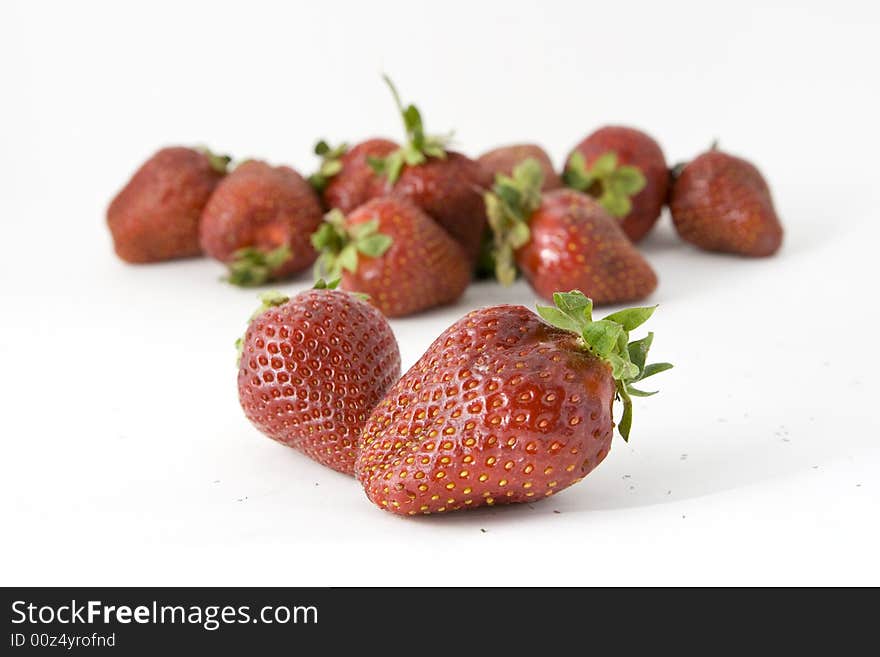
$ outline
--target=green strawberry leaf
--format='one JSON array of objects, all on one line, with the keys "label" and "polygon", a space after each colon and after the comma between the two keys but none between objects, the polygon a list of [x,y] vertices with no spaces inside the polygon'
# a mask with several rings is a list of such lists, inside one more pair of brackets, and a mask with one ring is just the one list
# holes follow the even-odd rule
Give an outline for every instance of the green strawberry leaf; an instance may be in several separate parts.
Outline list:
[{"label": "green strawberry leaf", "polygon": [[537,313],[551,325],[577,334],[585,350],[608,363],[617,388],[617,398],[623,403],[623,412],[617,428],[625,440],[629,438],[632,421],[632,397],[646,397],[657,393],[640,390],[630,384],[671,368],[669,363],[646,364],[647,356],[654,337],[652,332],[640,340],[630,341],[629,331],[638,328],[652,316],[657,306],[630,308],[613,313],[600,320],[592,320],[592,301],[578,290],[554,293],[554,306],[537,306]]},{"label": "green strawberry leaf", "polygon": [[290,246],[286,244],[267,252],[254,247],[247,247],[237,250],[233,255],[233,259],[228,265],[228,273],[225,280],[234,285],[242,287],[255,287],[267,283],[275,277],[279,268],[292,257]]},{"label": "green strawberry leaf", "polygon": [[308,180],[316,191],[321,192],[326,188],[332,178],[342,170],[342,164],[341,159],[348,149],[348,145],[344,143],[336,147],[331,147],[325,140],[319,140],[314,147],[314,153],[321,158],[321,162],[317,171],[309,176]]},{"label": "green strawberry leaf", "polygon": [[412,104],[404,106],[396,87],[387,75],[383,75],[383,79],[390,90],[396,107],[401,116],[406,136],[406,143],[399,149],[393,152],[384,158],[368,158],[369,164],[377,174],[386,176],[389,182],[393,184],[398,180],[404,165],[417,166],[424,163],[428,157],[446,158],[446,147],[451,140],[451,136],[426,136],[423,119],[420,112],[416,106]]},{"label": "green strawberry leaf", "polygon": [[631,331],[645,323],[651,317],[657,306],[641,307],[630,308],[613,313],[604,318],[622,325],[626,331]]},{"label": "green strawberry leaf", "polygon": [[391,237],[384,234],[377,233],[368,236],[357,242],[357,250],[364,255],[375,258],[382,256],[390,247],[393,242]]},{"label": "green strawberry leaf", "polygon": [[619,163],[619,158],[615,152],[609,151],[596,158],[589,168],[586,164],[585,159],[580,152],[572,153],[563,175],[563,180],[568,187],[593,195],[612,216],[619,218],[627,216],[632,210],[631,198],[640,192],[646,186],[646,179],[642,171],[636,167]]},{"label": "green strawberry leaf", "polygon": [[588,323],[584,328],[582,332],[582,336],[585,342],[596,355],[603,359],[607,359],[617,345],[619,336],[625,330],[621,325],[609,320],[599,320]]},{"label": "green strawberry leaf", "polygon": [[653,363],[655,364],[650,364],[644,367],[641,376],[638,378],[641,380],[647,378],[656,374],[673,368],[673,365],[669,363]]},{"label": "green strawberry leaf", "polygon": [[511,177],[501,174],[496,175],[495,183],[491,191],[485,193],[484,198],[489,226],[492,233],[492,243],[491,258],[495,263],[495,274],[498,281],[505,285],[511,284],[516,278],[516,269],[514,263],[514,252],[528,243],[531,237],[528,223],[531,216],[541,203],[541,186],[543,182],[543,171],[536,160],[529,158],[516,166]]}]

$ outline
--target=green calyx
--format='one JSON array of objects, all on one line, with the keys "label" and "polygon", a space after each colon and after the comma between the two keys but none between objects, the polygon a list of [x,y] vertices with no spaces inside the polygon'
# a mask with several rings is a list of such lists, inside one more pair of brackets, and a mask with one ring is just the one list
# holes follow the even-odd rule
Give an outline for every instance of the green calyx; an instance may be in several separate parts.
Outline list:
[{"label": "green calyx", "polygon": [[207,158],[211,168],[218,173],[223,174],[227,174],[229,165],[232,161],[231,156],[216,154],[206,147],[198,147],[197,150]]},{"label": "green calyx", "polygon": [[233,260],[228,266],[229,273],[225,280],[230,283],[242,287],[253,287],[265,284],[273,278],[277,269],[290,259],[292,255],[290,247],[286,244],[272,250],[265,251],[252,247],[247,247],[237,250],[233,255]]},{"label": "green calyx", "polygon": [[532,214],[541,204],[541,189],[544,178],[543,170],[537,160],[528,158],[515,167],[511,176],[497,174],[492,190],[483,194],[489,225],[492,231],[493,243],[492,254],[494,258],[496,278],[504,285],[510,285],[516,278],[516,269],[514,259],[515,251],[529,242],[530,238],[529,220]]},{"label": "green calyx", "polygon": [[348,144],[344,143],[332,148],[326,141],[321,140],[314,146],[314,153],[321,158],[321,163],[317,171],[307,178],[316,191],[320,192],[324,190],[332,178],[341,171],[342,167],[341,157],[346,154],[348,150]]},{"label": "green calyx", "polygon": [[[261,314],[270,308],[279,306],[289,301],[289,297],[278,291],[269,291],[259,295],[260,305],[251,315],[248,320],[248,325]],[[236,363],[239,364],[241,359],[243,349],[244,335],[235,341],[235,346],[237,354],[237,358]]]},{"label": "green calyx", "polygon": [[400,148],[383,158],[368,158],[368,162],[372,169],[379,175],[385,176],[391,184],[395,183],[399,177],[404,165],[416,166],[423,163],[430,157],[445,159],[446,155],[446,148],[451,139],[451,135],[441,136],[429,136],[425,134],[422,117],[416,106],[411,104],[404,107],[397,90],[393,83],[387,75],[383,75],[384,80],[390,89],[396,105],[402,117],[406,135],[406,143]]},{"label": "green calyx", "polygon": [[320,254],[315,264],[315,278],[337,279],[341,277],[343,270],[353,273],[357,271],[359,254],[374,258],[382,256],[390,247],[393,241],[391,237],[378,231],[379,223],[378,218],[349,227],[342,212],[335,208],[324,216],[325,221],[311,237],[311,244]]},{"label": "green calyx", "polygon": [[670,363],[645,364],[653,338],[653,332],[639,340],[629,342],[629,332],[640,326],[650,318],[657,306],[631,308],[613,313],[600,320],[592,320],[592,301],[582,293],[576,290],[565,293],[554,293],[554,306],[537,306],[538,313],[545,321],[558,328],[570,331],[578,335],[580,344],[593,355],[607,362],[611,367],[617,390],[617,399],[623,403],[623,413],[618,424],[618,430],[623,438],[628,442],[632,421],[632,397],[652,396],[656,391],[648,392],[632,387],[635,383],[673,367]]},{"label": "green calyx", "polygon": [[596,159],[591,167],[587,167],[584,156],[579,152],[575,152],[570,158],[563,175],[564,182],[569,187],[596,197],[600,204],[613,216],[620,218],[626,216],[632,209],[631,198],[645,187],[647,180],[639,168],[628,165],[619,165],[617,153],[607,152]]}]

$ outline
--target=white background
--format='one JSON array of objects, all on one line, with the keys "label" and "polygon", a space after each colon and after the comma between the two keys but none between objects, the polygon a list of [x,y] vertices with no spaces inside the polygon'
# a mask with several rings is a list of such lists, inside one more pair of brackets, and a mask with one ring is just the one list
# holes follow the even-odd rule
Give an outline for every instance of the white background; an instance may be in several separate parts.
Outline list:
[{"label": "white background", "polygon": [[[4,3],[0,9],[0,284],[2,288],[0,510],[0,584],[880,584],[880,460],[877,381],[878,103],[878,12],[870,3],[645,3],[507,2],[296,3]],[[397,518],[371,507],[358,485],[259,435],[238,409],[233,343],[255,303],[255,294],[218,283],[221,267],[207,259],[133,268],[116,260],[104,222],[105,205],[140,162],[163,144],[205,144],[240,157],[257,156],[311,171],[313,141],[400,135],[400,124],[378,74],[392,74],[406,99],[419,101],[430,131],[456,130],[458,147],[470,154],[510,141],[538,140],[560,161],[574,142],[607,122],[637,125],[656,135],[671,162],[694,156],[717,137],[724,148],[752,159],[767,175],[788,234],[778,257],[754,262],[698,252],[677,241],[667,218],[643,248],[660,276],[654,357],[678,366],[656,380],[662,394],[638,402],[631,444],[617,441],[608,459],[587,480],[543,504],[413,520]],[[457,306],[393,323],[408,367],[440,331],[471,308],[498,302],[535,303],[523,284],[507,290],[489,284],[472,287]],[[283,289],[305,289],[306,276]]]}]

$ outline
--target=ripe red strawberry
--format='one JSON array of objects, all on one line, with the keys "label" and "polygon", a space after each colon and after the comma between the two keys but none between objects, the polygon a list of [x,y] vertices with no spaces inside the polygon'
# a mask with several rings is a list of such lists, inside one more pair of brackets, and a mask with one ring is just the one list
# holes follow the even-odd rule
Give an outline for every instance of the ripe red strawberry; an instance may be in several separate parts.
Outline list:
[{"label": "ripe red strawberry", "polygon": [[304,453],[320,463],[347,474],[353,474],[358,437],[371,410],[400,375],[400,357],[396,340],[387,322],[378,310],[355,295],[331,289],[320,282],[316,288],[289,298],[278,293],[262,294],[263,303],[251,319],[246,334],[237,344],[240,350],[238,385],[240,403],[248,419],[268,437]]},{"label": "ripe red strawberry", "polygon": [[769,188],[759,170],[746,160],[724,153],[713,148],[683,167],[677,174],[670,197],[670,207],[675,227],[682,238],[706,250],[726,252],[755,257],[771,256],[780,248],[783,237],[783,229],[774,208]]},{"label": "ripe red strawberry", "polygon": [[550,191],[563,186],[563,181],[557,173],[549,156],[543,148],[534,144],[518,144],[496,148],[489,151],[480,156],[477,161],[483,168],[488,180],[493,181],[498,173],[511,176],[515,167],[527,159],[531,158],[537,161],[540,166],[544,176],[542,191]]},{"label": "ripe red strawberry", "polygon": [[653,334],[630,344],[628,333],[648,319],[655,308],[633,308],[593,322],[590,300],[577,291],[555,295],[555,307],[538,307],[546,322],[522,306],[501,305],[471,312],[442,333],[421,358],[380,401],[365,424],[355,473],[371,501],[390,512],[406,515],[427,514],[499,504],[525,502],[548,497],[581,480],[609,453],[614,425],[611,407],[615,398],[622,400],[623,410],[618,430],[628,440],[632,417],[631,396],[650,395],[631,386],[636,382],[672,366],[666,363],[645,365]]},{"label": "ripe red strawberry", "polygon": [[400,147],[390,140],[375,138],[362,142],[349,150],[345,144],[332,149],[325,141],[318,142],[314,152],[322,158],[322,163],[318,171],[309,178],[310,182],[321,195],[325,209],[338,209],[344,213],[348,213],[369,200],[385,194],[387,181],[375,172],[369,161],[384,158]]},{"label": "ripe red strawberry", "polygon": [[243,286],[261,285],[270,280],[280,279],[308,268],[317,256],[308,238],[321,224],[322,208],[311,186],[294,170],[285,166],[273,167],[262,161],[249,160],[236,167],[218,186],[204,210],[201,224],[200,239],[205,252],[229,266],[228,282]]},{"label": "ripe red strawberry", "polygon": [[370,300],[388,317],[401,317],[457,300],[467,287],[470,277],[470,268],[460,246],[420,209],[404,199],[386,197],[372,200],[345,217],[337,210],[328,213],[326,222],[313,237],[313,245],[322,254],[317,264],[323,275],[332,278],[340,277],[343,289],[369,294]]},{"label": "ripe red strawberry", "polygon": [[202,251],[198,240],[199,220],[203,209],[214,189],[225,174],[229,158],[215,155],[209,152],[183,147],[169,147],[159,151],[143,164],[110,204],[107,213],[107,220],[114,242],[116,253],[123,260],[133,263],[147,263],[200,255]]},{"label": "ripe red strawberry", "polygon": [[407,137],[406,144],[382,158],[372,158],[370,161],[375,171],[387,179],[387,187],[380,192],[411,201],[428,214],[461,245],[471,264],[476,262],[486,222],[482,191],[489,181],[480,165],[462,154],[445,150],[449,137],[432,137],[425,134],[421,115],[414,105],[403,107],[396,89],[386,75],[385,80],[390,88],[402,117]]},{"label": "ripe red strawberry", "polygon": [[568,158],[564,178],[567,185],[598,198],[606,210],[621,221],[624,231],[632,241],[638,241],[650,231],[660,216],[667,194],[669,173],[663,153],[657,142],[644,132],[627,127],[609,126],[595,131],[576,146]]},{"label": "ripe red strawberry", "polygon": [[639,300],[651,294],[657,285],[657,278],[651,267],[622,231],[618,221],[609,215],[595,199],[571,189],[561,189],[541,194],[541,169],[536,161],[529,159],[515,168],[513,178],[499,175],[492,192],[486,194],[486,204],[495,242],[496,275],[503,284],[510,284],[516,276],[515,263],[537,293],[548,300],[558,289],[578,289],[590,296],[597,305]]}]

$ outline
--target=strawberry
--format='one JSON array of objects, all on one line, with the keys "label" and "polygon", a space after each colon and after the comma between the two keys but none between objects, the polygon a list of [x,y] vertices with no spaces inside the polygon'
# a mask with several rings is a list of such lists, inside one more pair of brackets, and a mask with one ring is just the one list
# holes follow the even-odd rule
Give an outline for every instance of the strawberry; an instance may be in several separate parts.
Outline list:
[{"label": "strawberry", "polygon": [[374,160],[384,158],[399,148],[398,144],[385,139],[374,138],[363,142],[349,150],[345,144],[334,148],[321,140],[315,147],[315,153],[323,159],[318,171],[308,179],[321,195],[324,207],[328,210],[336,208],[346,214],[371,199],[385,194],[387,181],[377,174],[369,163]]},{"label": "strawberry", "polygon": [[308,268],[317,256],[308,239],[321,223],[322,208],[312,188],[297,172],[286,166],[273,167],[263,161],[249,160],[239,165],[218,186],[204,210],[200,233],[201,243],[205,252],[229,266],[228,282],[242,286],[261,285],[270,280],[281,279]]},{"label": "strawberry", "polygon": [[657,278],[651,267],[625,235],[619,223],[594,198],[570,189],[561,189],[541,194],[542,171],[536,160],[528,159],[514,169],[513,177],[498,175],[492,192],[487,193],[485,199],[495,243],[496,276],[504,284],[511,284],[516,274],[515,263],[537,293],[548,300],[558,289],[580,289],[598,305],[636,300],[646,297],[656,288]]},{"label": "strawberry", "polygon": [[606,210],[621,221],[624,231],[632,241],[639,241],[650,231],[661,214],[667,193],[669,173],[663,153],[657,142],[643,132],[628,127],[609,126],[597,130],[578,144],[569,156],[563,177],[568,186],[596,197]]},{"label": "strawberry", "polygon": [[632,419],[632,397],[654,394],[633,388],[634,383],[672,366],[665,363],[645,365],[653,334],[629,343],[629,332],[647,320],[655,308],[633,308],[593,321],[590,300],[578,291],[554,295],[555,306],[538,308],[541,318],[522,306],[499,305],[472,312],[444,331],[419,360],[385,395],[367,420],[359,446],[356,474],[370,500],[381,508],[402,515],[428,514],[546,498],[581,480],[601,462],[610,450],[614,425],[612,407],[615,398],[622,402],[623,410],[617,430],[628,441]]},{"label": "strawberry", "polygon": [[252,317],[245,335],[237,343],[240,353],[238,380],[239,399],[246,416],[262,432],[270,438],[304,453],[320,463],[347,474],[353,474],[358,438],[370,411],[400,375],[400,357],[397,343],[387,322],[378,310],[355,295],[333,289],[322,281],[315,288],[289,298],[276,292],[262,295],[262,305]]},{"label": "strawberry", "polygon": [[701,155],[675,172],[675,178],[670,196],[670,207],[674,224],[680,236],[685,240],[705,250],[725,252],[755,257],[771,256],[780,248],[783,237],[783,229],[774,208],[768,185],[757,168],[748,161],[717,150],[713,149]]},{"label": "strawberry", "polygon": [[372,200],[349,214],[347,218],[336,209],[327,214],[326,221],[313,237],[313,245],[322,254],[317,264],[322,275],[332,278],[341,277],[343,289],[366,293],[374,304],[388,317],[400,317],[457,300],[463,293],[470,280],[470,268],[460,246],[420,209],[402,198],[386,197]]},{"label": "strawberry", "polygon": [[389,87],[402,117],[407,137],[407,143],[384,157],[369,159],[376,172],[387,179],[387,186],[382,192],[411,201],[435,220],[462,246],[470,262],[475,263],[480,250],[480,245],[486,221],[481,193],[488,181],[480,165],[463,154],[445,150],[449,137],[434,137],[425,135],[421,114],[414,105],[403,106],[396,89],[386,75],[385,80]]},{"label": "strawberry", "polygon": [[477,161],[483,168],[488,180],[494,180],[496,174],[512,175],[514,169],[517,165],[530,158],[536,160],[541,167],[544,177],[541,191],[550,191],[563,186],[563,181],[557,173],[549,156],[543,148],[534,144],[517,144],[497,148],[489,151],[480,156]]},{"label": "strawberry", "polygon": [[131,263],[147,263],[201,255],[201,251],[198,238],[199,220],[203,209],[216,186],[225,174],[229,158],[215,155],[207,151],[181,147],[169,147],[159,151],[143,164],[113,200],[107,211],[107,222],[112,235],[116,252],[121,259]]}]

